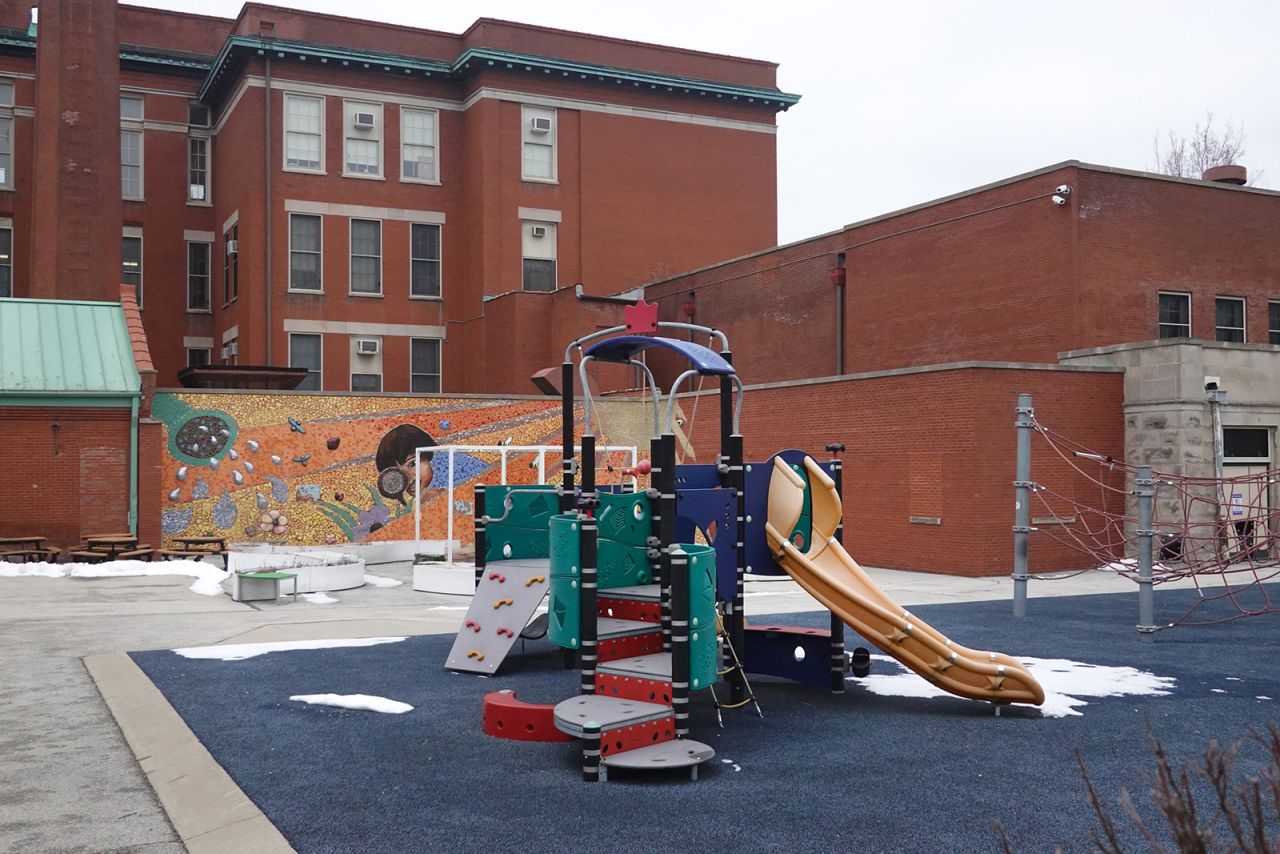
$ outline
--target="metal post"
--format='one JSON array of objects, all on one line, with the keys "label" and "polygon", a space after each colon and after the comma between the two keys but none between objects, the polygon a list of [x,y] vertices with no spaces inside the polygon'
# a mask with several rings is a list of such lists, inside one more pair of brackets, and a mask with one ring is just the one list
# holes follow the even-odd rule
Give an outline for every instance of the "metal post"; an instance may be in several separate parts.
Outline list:
[{"label": "metal post", "polygon": [[1034,427],[1034,411],[1031,394],[1019,394],[1015,412],[1016,442],[1015,499],[1014,548],[1014,567],[1012,576],[1014,585],[1013,616],[1024,618],[1027,614],[1027,595],[1029,535],[1032,531],[1030,520],[1031,470],[1031,440]]},{"label": "metal post", "polygon": [[596,688],[597,636],[598,605],[597,600],[597,524],[595,518],[588,514],[589,510],[585,508],[579,515],[580,558],[581,564],[580,625],[581,695],[594,695]]},{"label": "metal post", "polygon": [[[831,687],[832,693],[840,694],[845,692],[845,678],[844,621],[832,612],[830,619],[830,641],[829,652],[831,675]],[[833,537],[843,545],[843,465],[840,455],[845,449],[844,443],[827,444],[826,449],[833,454],[832,475],[837,493],[841,500],[842,513]]]},{"label": "metal post", "polygon": [[454,472],[455,474],[454,463],[455,457],[453,448],[451,447],[448,454],[447,471],[447,478],[449,487],[447,512],[446,553],[446,564],[453,566],[453,543],[454,521],[453,493],[455,481]]},{"label": "metal post", "polygon": [[660,592],[661,622],[663,627],[664,651],[670,651],[672,640],[672,586],[671,551],[676,541],[676,483],[675,438],[672,433],[661,435],[659,443],[662,472],[659,501],[661,510],[660,541],[661,560],[660,565]]},{"label": "metal post", "polygon": [[1153,524],[1156,481],[1150,466],[1139,466],[1136,471],[1135,488],[1138,508],[1138,552],[1137,556],[1139,573],[1139,621],[1137,627],[1140,639],[1150,641],[1156,629],[1154,622],[1153,591]]},{"label": "metal post", "polygon": [[591,512],[596,496],[596,463],[595,436],[588,433],[583,435],[581,445],[581,456],[579,467],[581,473],[580,480],[580,505]]},{"label": "metal post", "polygon": [[583,764],[582,773],[584,782],[599,782],[600,773],[601,725],[595,722],[584,722],[583,727]]},{"label": "metal post", "polygon": [[487,548],[485,515],[486,511],[486,488],[484,484],[477,484],[475,488],[475,555],[474,559],[475,571],[475,585],[477,590],[481,582],[486,563],[486,552]]},{"label": "metal post", "polygon": [[575,507],[574,484],[574,451],[575,419],[573,406],[574,390],[574,371],[572,361],[567,361],[562,364],[562,478],[559,505],[560,512],[571,512]]},{"label": "metal post", "polygon": [[671,621],[672,641],[671,664],[672,689],[671,693],[676,739],[686,738],[689,731],[689,710],[690,656],[689,635],[690,583],[689,556],[683,549],[675,548],[670,553],[671,577]]},{"label": "metal post", "polygon": [[[736,583],[725,629],[734,651],[745,651],[745,622],[744,618],[746,513],[745,483],[744,442],[741,434],[731,434],[728,445],[730,485],[736,492]],[[743,703],[750,696],[745,674],[739,666],[737,677],[730,686],[730,699],[733,704]]]}]

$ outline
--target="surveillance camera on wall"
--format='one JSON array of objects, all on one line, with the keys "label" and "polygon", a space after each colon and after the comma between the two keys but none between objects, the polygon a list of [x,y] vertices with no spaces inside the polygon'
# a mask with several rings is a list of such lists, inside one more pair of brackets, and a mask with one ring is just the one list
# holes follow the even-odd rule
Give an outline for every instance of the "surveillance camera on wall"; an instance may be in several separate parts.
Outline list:
[{"label": "surveillance camera on wall", "polygon": [[1216,376],[1204,376],[1204,387],[1206,391],[1215,391],[1219,389],[1220,383],[1220,378]]},{"label": "surveillance camera on wall", "polygon": [[1052,202],[1057,206],[1062,206],[1067,204],[1067,200],[1066,197],[1059,195],[1054,195],[1052,198]]},{"label": "surveillance camera on wall", "polygon": [[1070,196],[1072,189],[1069,185],[1063,184],[1055,188],[1054,192],[1065,197]]}]

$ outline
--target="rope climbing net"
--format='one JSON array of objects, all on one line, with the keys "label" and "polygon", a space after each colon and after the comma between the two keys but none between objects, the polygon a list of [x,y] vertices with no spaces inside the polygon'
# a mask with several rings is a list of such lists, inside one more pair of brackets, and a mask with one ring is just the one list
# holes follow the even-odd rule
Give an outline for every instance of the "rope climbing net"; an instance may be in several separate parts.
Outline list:
[{"label": "rope climbing net", "polygon": [[1218,624],[1245,617],[1280,611],[1280,603],[1273,603],[1265,583],[1280,579],[1280,511],[1272,509],[1271,495],[1280,477],[1280,468],[1221,478],[1192,477],[1153,470],[1150,484],[1139,480],[1138,467],[1093,451],[1056,432],[1032,417],[1032,430],[1052,452],[1051,466],[1066,477],[1054,476],[1052,483],[1033,480],[1030,487],[1035,536],[1047,538],[1090,557],[1094,568],[1036,578],[1060,579],[1099,569],[1137,581],[1139,544],[1143,538],[1137,513],[1138,485],[1152,491],[1153,585],[1189,579],[1199,595],[1182,616],[1158,628]]}]

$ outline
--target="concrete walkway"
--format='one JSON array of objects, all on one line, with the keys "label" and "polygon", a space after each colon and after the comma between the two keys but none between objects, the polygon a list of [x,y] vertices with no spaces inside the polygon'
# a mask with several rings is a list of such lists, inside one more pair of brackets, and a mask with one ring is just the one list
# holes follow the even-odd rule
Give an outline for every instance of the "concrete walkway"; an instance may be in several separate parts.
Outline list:
[{"label": "concrete walkway", "polygon": [[[317,605],[304,601],[248,604],[190,593],[188,577],[93,579],[0,578],[0,757],[0,851],[74,851],[159,852],[252,850],[254,846],[234,841],[239,828],[266,832],[253,838],[270,840],[274,831],[233,799],[239,789],[175,735],[169,744],[163,711],[169,707],[150,685],[132,682],[131,661],[106,653],[226,643],[457,632],[469,598],[413,592],[410,564],[374,566],[370,571],[406,582],[394,588],[371,587],[334,593],[337,604]],[[874,578],[903,605],[1011,598],[1012,582],[1007,577],[976,579],[872,569]],[[747,614],[814,611],[818,605],[789,579],[747,583]],[[1135,584],[1107,573],[1089,573],[1066,581],[1032,581],[1032,615],[1036,596],[1135,591]],[[195,814],[175,813],[172,823],[152,787],[188,790]],[[134,716],[128,743],[103,699],[105,694],[116,709]],[[85,657],[104,687],[101,693],[86,668]],[[283,850],[266,843],[260,850]]]}]

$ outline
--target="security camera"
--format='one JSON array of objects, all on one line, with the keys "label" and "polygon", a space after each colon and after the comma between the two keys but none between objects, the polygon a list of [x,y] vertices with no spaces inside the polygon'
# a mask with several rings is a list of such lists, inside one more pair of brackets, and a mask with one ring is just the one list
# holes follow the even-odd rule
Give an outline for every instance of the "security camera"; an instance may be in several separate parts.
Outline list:
[{"label": "security camera", "polygon": [[1204,389],[1207,391],[1215,391],[1219,389],[1220,383],[1220,378],[1216,376],[1204,376]]},{"label": "security camera", "polygon": [[1067,198],[1061,195],[1054,195],[1052,198],[1052,202],[1057,206],[1062,206],[1067,204]]},{"label": "security camera", "polygon": [[1069,185],[1063,184],[1055,188],[1054,192],[1065,197],[1070,196],[1072,189]]}]

